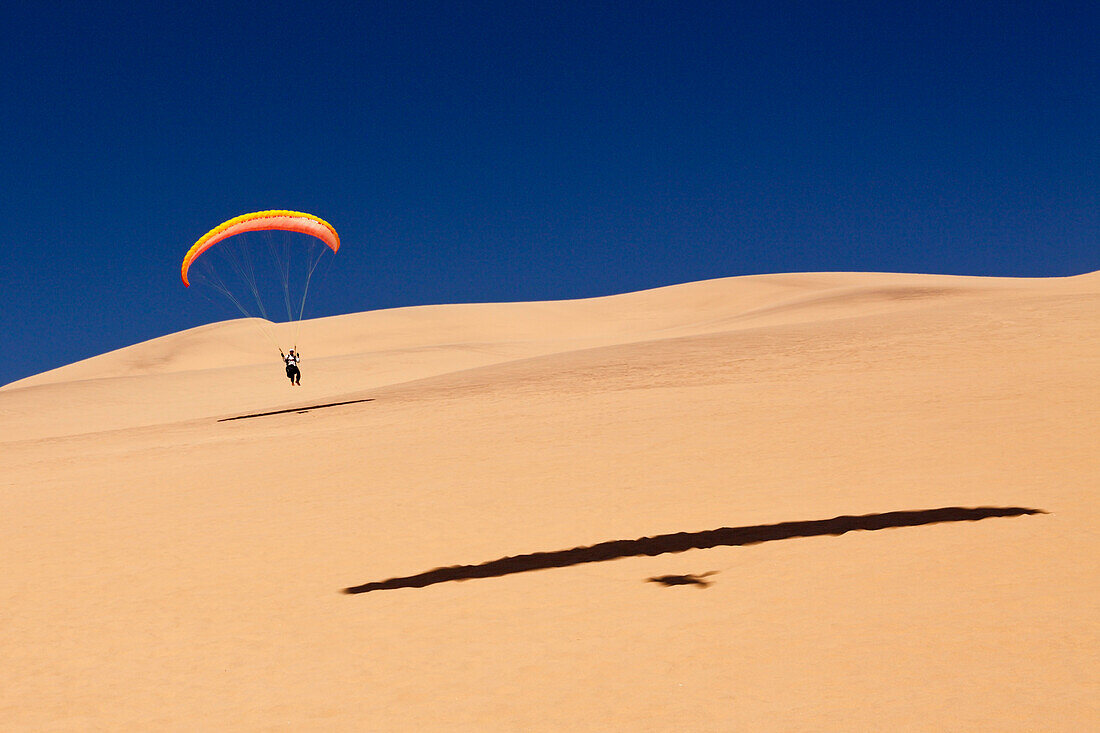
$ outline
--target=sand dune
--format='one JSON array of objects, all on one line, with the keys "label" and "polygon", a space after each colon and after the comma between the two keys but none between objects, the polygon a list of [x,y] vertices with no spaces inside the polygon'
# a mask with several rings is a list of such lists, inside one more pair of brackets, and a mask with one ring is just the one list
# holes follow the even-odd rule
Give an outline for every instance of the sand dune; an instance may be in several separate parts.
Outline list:
[{"label": "sand dune", "polygon": [[303,322],[297,335],[304,356],[302,388],[289,388],[264,329],[292,339],[290,327],[235,321],[212,324],[112,352],[0,387],[4,466],[0,481],[0,556],[5,558],[0,714],[11,729],[580,730],[1085,730],[1100,726],[1100,513],[1096,501],[1100,471],[1100,273],[1042,280],[861,273],[808,273],[728,278],[590,300],[404,308]]}]

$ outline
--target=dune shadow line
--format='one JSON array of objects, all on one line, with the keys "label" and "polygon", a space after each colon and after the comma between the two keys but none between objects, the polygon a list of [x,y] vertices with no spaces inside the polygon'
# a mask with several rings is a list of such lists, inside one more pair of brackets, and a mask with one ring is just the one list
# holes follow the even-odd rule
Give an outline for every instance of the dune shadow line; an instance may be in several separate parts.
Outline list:
[{"label": "dune shadow line", "polygon": [[724,546],[739,546],[794,538],[844,534],[851,531],[907,527],[938,523],[982,520],[987,518],[1042,514],[1042,510],[1017,507],[946,507],[930,510],[902,511],[854,516],[839,516],[832,519],[786,522],[776,524],[720,528],[706,531],[674,533],[630,540],[616,540],[564,550],[512,556],[474,565],[462,565],[438,568],[411,576],[393,578],[345,588],[343,593],[354,594],[401,588],[420,588],[444,582],[493,577],[544,569],[563,567],[635,556],[651,556]]}]

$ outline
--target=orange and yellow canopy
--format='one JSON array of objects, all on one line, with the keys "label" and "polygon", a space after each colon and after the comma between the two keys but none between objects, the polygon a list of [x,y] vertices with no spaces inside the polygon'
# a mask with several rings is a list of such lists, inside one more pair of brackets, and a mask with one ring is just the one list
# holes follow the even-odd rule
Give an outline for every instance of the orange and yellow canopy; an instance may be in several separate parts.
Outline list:
[{"label": "orange and yellow canopy", "polygon": [[215,244],[238,234],[255,231],[280,230],[302,233],[315,237],[336,252],[340,244],[339,236],[334,228],[326,221],[308,213],[284,210],[268,210],[241,215],[220,224],[203,235],[189,250],[184,257],[181,269],[181,275],[184,285],[189,287],[188,270],[195,259]]}]

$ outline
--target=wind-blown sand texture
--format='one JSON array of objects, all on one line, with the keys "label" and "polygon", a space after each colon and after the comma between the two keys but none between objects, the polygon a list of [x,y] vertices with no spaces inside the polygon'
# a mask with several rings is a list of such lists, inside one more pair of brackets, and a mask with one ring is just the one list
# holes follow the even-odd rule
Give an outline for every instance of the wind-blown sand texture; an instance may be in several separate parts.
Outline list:
[{"label": "wind-blown sand texture", "polygon": [[1,389],[0,556],[4,560],[0,619],[0,719],[5,730],[765,730],[1084,730],[1100,728],[1100,274],[1038,280],[909,275],[824,273],[739,277],[582,301],[416,307],[314,320],[301,326],[302,388],[292,388],[256,323],[232,320],[166,336],[16,382]]}]

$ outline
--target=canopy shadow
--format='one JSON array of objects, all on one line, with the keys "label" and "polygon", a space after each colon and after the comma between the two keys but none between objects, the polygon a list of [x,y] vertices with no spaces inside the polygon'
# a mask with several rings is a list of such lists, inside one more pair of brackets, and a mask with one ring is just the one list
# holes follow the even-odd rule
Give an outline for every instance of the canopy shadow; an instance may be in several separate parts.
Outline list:
[{"label": "canopy shadow", "polygon": [[988,518],[1043,514],[1042,510],[1018,507],[946,507],[930,510],[902,511],[854,516],[839,516],[831,519],[785,522],[776,524],[720,528],[706,531],[674,533],[630,540],[617,540],[563,550],[505,557],[475,565],[462,565],[438,568],[415,575],[371,582],[343,589],[346,594],[358,594],[381,590],[404,588],[420,588],[444,582],[493,577],[544,569],[563,567],[635,556],[651,556],[724,546],[740,546],[794,538],[844,534],[851,531],[864,530],[869,531],[949,522],[976,521]]}]

